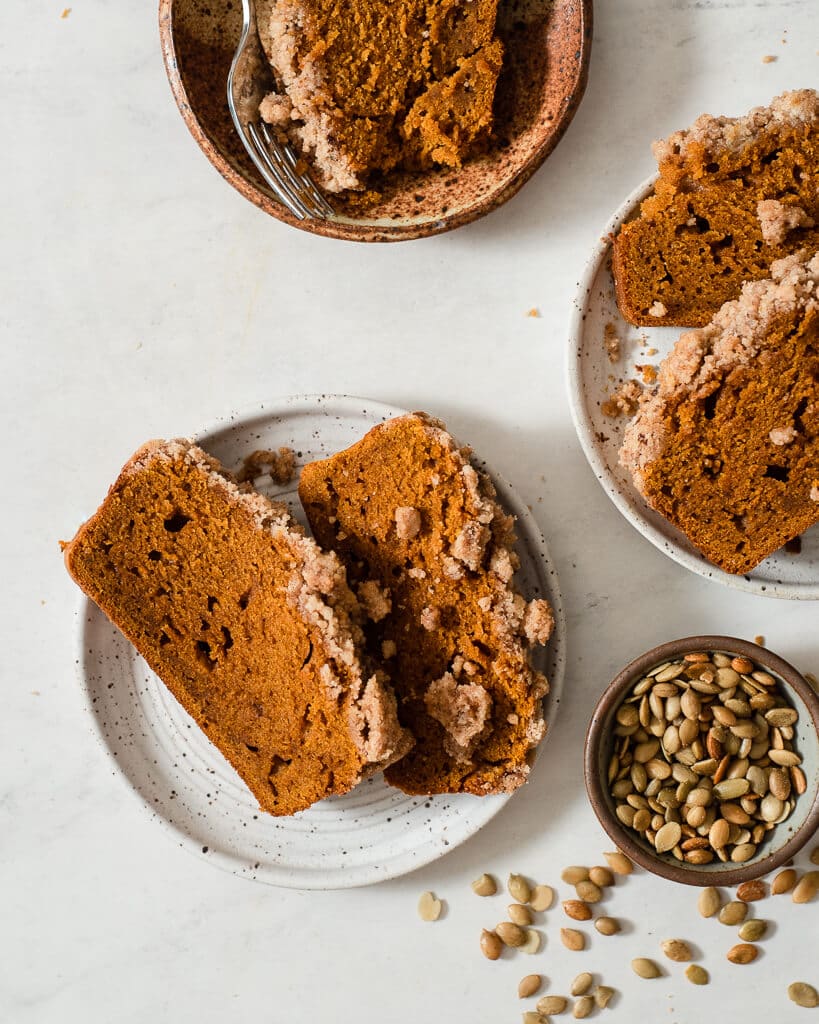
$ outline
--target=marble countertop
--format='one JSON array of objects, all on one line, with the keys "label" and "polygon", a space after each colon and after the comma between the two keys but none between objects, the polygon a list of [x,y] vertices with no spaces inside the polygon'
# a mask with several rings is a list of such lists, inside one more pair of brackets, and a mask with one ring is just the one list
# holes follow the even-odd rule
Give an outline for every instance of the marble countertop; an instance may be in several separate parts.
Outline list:
[{"label": "marble countertop", "polygon": [[[507,206],[473,225],[434,239],[377,248],[314,238],[269,219],[226,186],[195,146],[174,106],[159,54],[155,4],[98,0],[5,0],[0,48],[4,138],[0,296],[4,359],[2,417],[8,489],[3,511],[4,708],[0,716],[0,1023],[103,1024],[338,1021],[396,1024],[422,1019],[519,1020],[518,979],[536,969],[561,993],[580,969],[594,971],[621,992],[608,1014],[689,1024],[708,1013],[727,1021],[806,1020],[784,993],[791,980],[818,981],[816,907],[794,907],[786,897],[758,905],[758,915],[777,921],[759,963],[735,968],[724,959],[733,933],[696,915],[696,892],[640,873],[615,889],[607,908],[628,923],[618,938],[594,936],[587,955],[570,954],[559,943],[560,912],[549,914],[545,953],[489,964],[477,951],[479,928],[499,921],[505,901],[477,901],[468,885],[479,873],[517,871],[554,884],[568,863],[596,863],[609,845],[587,804],[581,780],[582,741],[590,709],[607,681],[630,657],[671,636],[708,632],[756,636],[806,671],[819,667],[818,607],[733,592],[684,571],[645,541],[622,519],[594,479],[573,432],[562,376],[570,305],[586,257],[612,210],[653,169],[648,143],[703,112],[740,113],[787,88],[817,85],[816,0],[598,0],[589,90],[567,135],[534,179]],[[548,538],[559,572],[569,620],[569,661],[562,711],[533,780],[478,836],[433,865],[396,881],[347,892],[288,892],[238,879],[179,848],[149,818],[95,738],[73,665],[78,594],[62,567],[58,545],[96,505],[127,455],[148,437],[190,434],[226,412],[300,391],[358,394],[436,413],[516,485]],[[641,982],[627,968],[633,955],[659,956],[658,940],[684,937],[697,944],[714,979],[707,990],[688,985],[676,964],[658,981]],[[424,889],[434,889],[449,906],[435,926],[419,922],[415,902]]]}]

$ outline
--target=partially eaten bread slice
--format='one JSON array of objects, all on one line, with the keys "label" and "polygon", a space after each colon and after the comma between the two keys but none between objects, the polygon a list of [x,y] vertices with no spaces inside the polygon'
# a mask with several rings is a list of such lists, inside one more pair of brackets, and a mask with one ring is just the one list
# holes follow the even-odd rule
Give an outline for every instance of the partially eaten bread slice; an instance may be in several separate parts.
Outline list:
[{"label": "partially eaten bread slice", "polygon": [[129,460],[102,505],[65,548],[66,566],[78,584],[126,636],[247,784],[262,810],[278,816],[294,813],[325,797],[347,792],[363,778],[406,753],[413,740],[397,721],[395,699],[386,678],[363,661],[360,610],[336,555],[322,552],[292,519],[285,507],[237,484],[218,462],[187,440],[149,442]]},{"label": "partially eaten bread slice", "polygon": [[329,3],[318,0],[256,0],[259,37],[278,86],[261,101],[259,112],[264,120],[284,133],[308,161],[321,187],[329,192],[360,190],[392,169],[421,170],[441,165],[456,168],[487,143],[492,127],[495,90],[503,59],[503,45],[495,34],[498,0],[370,0],[366,3]]},{"label": "partially eaten bread slice", "polygon": [[622,226],[614,241],[612,265],[619,308],[625,319],[638,326],[699,326],[707,324],[725,302],[737,298],[743,282],[768,277],[772,262],[805,248],[812,252],[819,248],[819,95],[812,89],[782,93],[767,108],[757,108],[741,118],[702,116],[690,127],[654,145],[660,175],[652,193],[643,203],[637,216]]},{"label": "partially eaten bread slice", "polygon": [[669,356],[660,365],[658,388],[644,396],[637,414],[626,430],[620,459],[649,505],[678,527],[711,562],[730,573],[745,573],[819,520],[819,252],[809,260],[801,253],[773,264],[771,279],[745,284],[739,299],[726,304],[707,327],[683,334]]},{"label": "partially eaten bread slice", "polygon": [[547,643],[555,621],[547,600],[525,601],[511,581],[519,562],[513,548],[513,519],[501,508],[490,480],[471,465],[468,449],[460,448],[439,421],[414,413],[377,426],[351,448],[303,468],[299,492],[314,534],[323,547],[336,550],[348,567],[350,580],[371,616],[366,632],[371,651],[387,665],[398,697],[400,719],[414,734],[417,746],[387,770],[387,781],[411,794],[466,792],[480,795],[511,791],[526,781],[536,745],[546,731],[541,701],[549,686],[544,676],[530,665],[531,646]]}]

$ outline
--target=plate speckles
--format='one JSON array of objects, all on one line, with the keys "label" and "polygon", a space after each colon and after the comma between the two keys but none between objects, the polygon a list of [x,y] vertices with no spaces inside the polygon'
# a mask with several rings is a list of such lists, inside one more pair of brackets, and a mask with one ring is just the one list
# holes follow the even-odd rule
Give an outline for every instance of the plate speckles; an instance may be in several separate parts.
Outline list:
[{"label": "plate speckles", "polygon": [[[93,718],[106,749],[153,816],[186,850],[236,874],[275,885],[306,889],[345,888],[373,883],[411,871],[440,857],[475,833],[499,811],[509,796],[476,797],[468,796],[410,797],[386,785],[379,774],[343,797],[331,798],[287,819],[262,814],[238,776],[128,643],[93,604],[83,598],[78,629],[79,669]],[[234,471],[254,449],[290,446],[298,453],[298,465],[332,454],[359,439],[372,425],[406,411],[363,399],[321,395],[294,397],[229,416],[197,436],[197,441]],[[492,474],[502,502],[516,516],[522,567],[517,578],[526,597],[547,596],[555,611],[556,629],[550,644],[534,663],[549,676],[552,689],[546,700],[546,717],[552,724],[558,708],[565,657],[565,625],[557,579],[545,542],[525,506],[504,481]],[[258,480],[258,489],[287,502],[298,519],[304,521],[294,482],[283,488]]]}]

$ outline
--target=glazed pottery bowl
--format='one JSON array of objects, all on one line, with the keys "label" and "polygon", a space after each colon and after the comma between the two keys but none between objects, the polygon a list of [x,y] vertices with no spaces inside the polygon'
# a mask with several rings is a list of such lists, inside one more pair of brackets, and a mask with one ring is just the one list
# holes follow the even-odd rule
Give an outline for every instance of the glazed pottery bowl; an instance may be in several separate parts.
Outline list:
[{"label": "glazed pottery bowl", "polygon": [[[814,835],[819,825],[819,697],[806,680],[793,666],[763,647],[735,638],[723,636],[696,636],[669,642],[654,648],[630,663],[612,681],[597,704],[587,732],[585,747],[585,782],[590,801],[604,829],[620,849],[644,868],[667,879],[693,885],[733,885],[762,876],[784,864]],[[753,857],[743,863],[715,861],[699,865],[677,860],[671,853],[659,854],[649,842],[618,819],[608,783],[609,764],[614,753],[616,714],[636,683],[658,666],[676,661],[696,652],[719,652],[748,659],[774,677],[781,693],[798,714],[792,745],[802,759],[801,767],[806,779],[806,791],[797,797],[791,814],[766,834]]]},{"label": "glazed pottery bowl", "polygon": [[161,44],[172,91],[186,125],[209,160],[232,186],[267,213],[292,225],[325,236],[364,241],[390,241],[429,236],[463,225],[493,210],[516,193],[553,150],[572,118],[585,90],[591,45],[592,0],[500,0],[498,30],[505,46],[504,66],[496,93],[494,142],[486,154],[468,161],[460,170],[445,169],[421,173],[398,173],[388,176],[376,204],[364,210],[333,197],[338,216],[328,220],[296,220],[273,196],[248,157],[236,133],[227,106],[227,76],[241,30],[241,3],[233,0],[159,0]]}]

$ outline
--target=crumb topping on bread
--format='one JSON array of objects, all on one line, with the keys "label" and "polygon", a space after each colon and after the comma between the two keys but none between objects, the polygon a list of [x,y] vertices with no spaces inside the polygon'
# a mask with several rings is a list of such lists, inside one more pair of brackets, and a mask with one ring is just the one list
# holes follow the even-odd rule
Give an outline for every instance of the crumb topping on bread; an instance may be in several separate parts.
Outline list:
[{"label": "crumb topping on bread", "polygon": [[[528,603],[516,589],[512,579],[519,562],[513,548],[513,519],[501,508],[490,480],[469,462],[470,450],[459,447],[440,422],[421,414],[412,414],[377,426],[359,443],[331,458],[305,467],[299,491],[315,536],[366,578],[376,578],[392,592],[392,611],[383,621],[366,627],[371,650],[384,652],[387,643],[401,718],[416,736],[418,755],[406,757],[387,772],[388,780],[408,792],[505,792],[525,782],[534,748],[545,733],[541,699],[548,690],[547,680],[529,664],[528,648],[548,642],[554,624],[550,607],[542,598]],[[418,510],[423,528],[411,538],[399,536],[397,508]],[[457,702],[448,712],[444,706],[450,696]],[[462,730],[479,723],[468,736]]]},{"label": "crumb topping on bread", "polygon": [[715,116],[704,114],[697,118],[689,128],[675,132],[666,138],[653,143],[652,150],[658,163],[680,156],[685,157],[690,151],[700,147],[708,154],[715,155],[725,151],[739,152],[748,146],[763,132],[819,123],[819,94],[810,88],[786,92],[774,98],[769,106],[760,106],[752,109],[748,114],[738,117]]},{"label": "crumb topping on bread", "polygon": [[659,175],[651,194],[642,203],[638,214],[622,226],[613,242],[612,266],[619,308],[626,319],[639,326],[705,326],[724,303],[737,298],[743,281],[766,279],[773,262],[804,249],[812,252],[819,248],[819,95],[814,90],[799,90],[776,97],[769,107],[759,108],[740,118],[702,116],[693,126],[655,145]]},{"label": "crumb topping on bread", "polygon": [[790,232],[802,227],[815,227],[815,220],[801,207],[794,204],[785,204],[776,199],[760,200],[757,206],[757,212],[760,222],[763,240],[769,245],[781,245]]},{"label": "crumb topping on bread", "polygon": [[492,699],[488,692],[478,684],[459,681],[448,671],[441,678],[431,682],[423,698],[429,715],[441,724],[445,731],[444,746],[448,754],[460,762],[469,762],[491,711]]},{"label": "crumb topping on bread", "polygon": [[649,503],[683,528],[711,560],[733,572],[747,570],[812,523],[817,510],[808,508],[812,477],[808,470],[819,461],[819,256],[801,252],[772,264],[770,279],[745,283],[739,298],[724,305],[707,327],[684,333],[660,367],[657,387],[643,396],[637,414],[626,429],[619,459]]},{"label": "crumb topping on bread", "polygon": [[498,0],[357,0],[356,4],[334,0],[256,0],[259,36],[278,85],[261,103],[258,111],[266,122],[282,130],[310,161],[320,184],[329,192],[364,189],[372,176],[399,168],[421,170],[434,166],[458,167],[485,143],[491,130],[494,93],[504,49],[494,34]]}]

